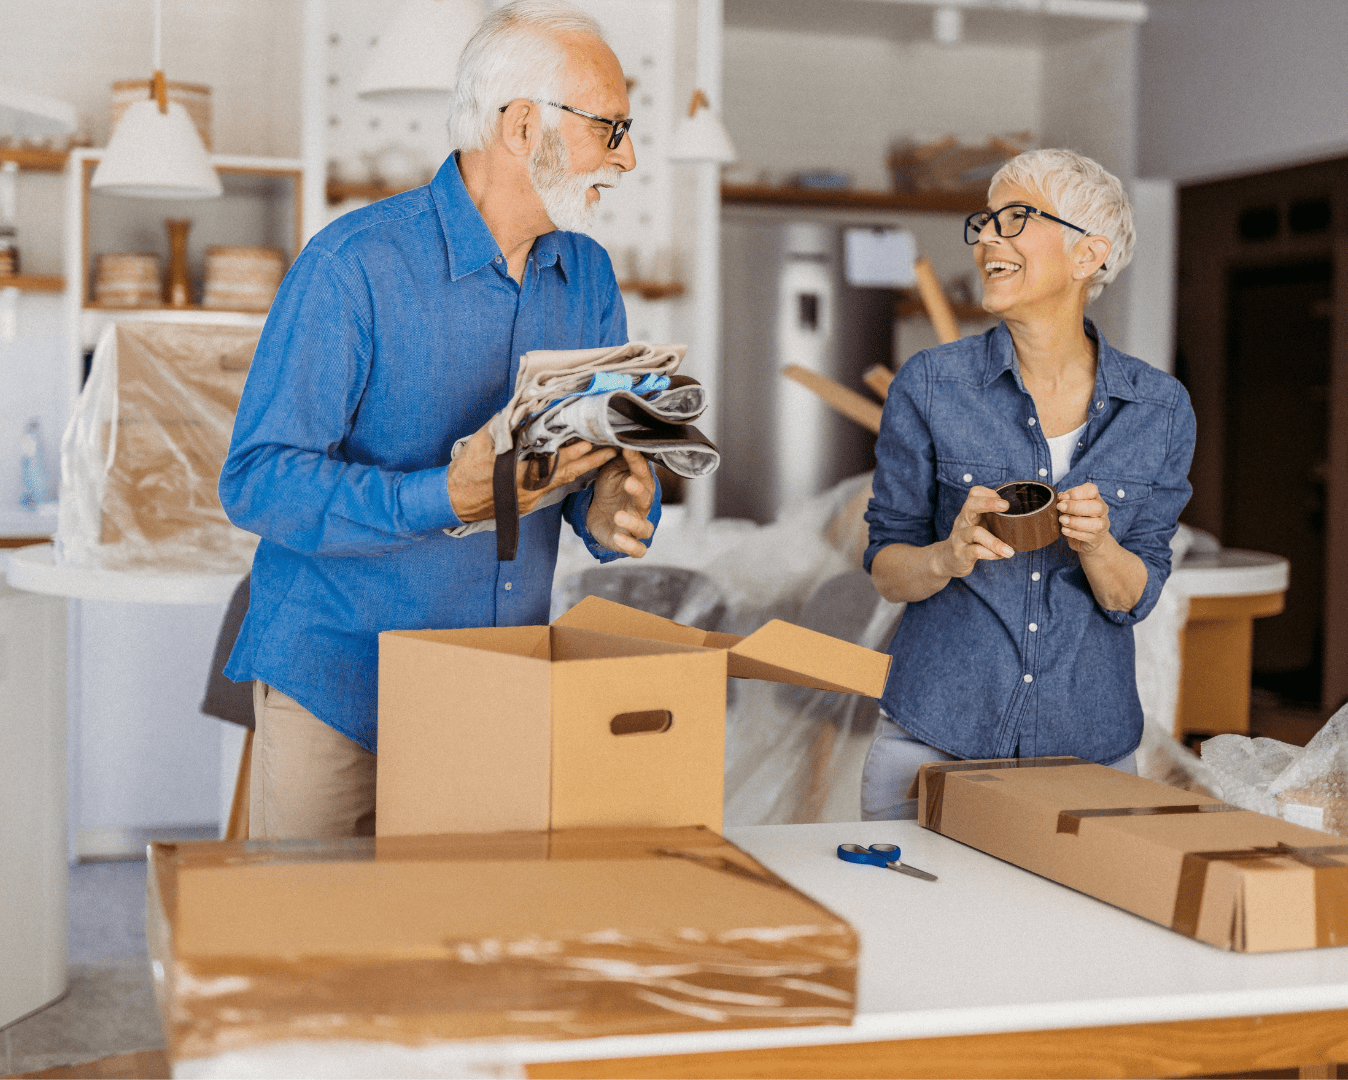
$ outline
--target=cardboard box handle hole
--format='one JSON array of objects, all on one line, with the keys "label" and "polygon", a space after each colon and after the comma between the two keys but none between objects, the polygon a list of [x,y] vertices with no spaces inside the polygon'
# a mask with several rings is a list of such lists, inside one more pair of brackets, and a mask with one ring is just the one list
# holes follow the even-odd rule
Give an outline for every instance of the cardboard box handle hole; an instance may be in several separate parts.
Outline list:
[{"label": "cardboard box handle hole", "polygon": [[610,722],[610,729],[613,734],[618,736],[642,733],[657,733],[666,731],[672,726],[672,713],[667,710],[650,710],[617,714]]}]

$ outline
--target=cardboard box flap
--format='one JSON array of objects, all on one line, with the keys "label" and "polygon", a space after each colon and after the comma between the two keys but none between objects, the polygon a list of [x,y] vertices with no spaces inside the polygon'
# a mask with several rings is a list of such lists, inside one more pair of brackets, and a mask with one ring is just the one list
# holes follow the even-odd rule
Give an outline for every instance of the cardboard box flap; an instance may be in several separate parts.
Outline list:
[{"label": "cardboard box flap", "polygon": [[705,646],[707,635],[706,631],[691,627],[596,596],[591,595],[584,598],[553,622],[553,626],[578,628],[686,645]]},{"label": "cardboard box flap", "polygon": [[888,655],[779,620],[773,620],[729,648],[728,672],[731,676],[763,680],[878,698],[883,693],[891,661]]}]

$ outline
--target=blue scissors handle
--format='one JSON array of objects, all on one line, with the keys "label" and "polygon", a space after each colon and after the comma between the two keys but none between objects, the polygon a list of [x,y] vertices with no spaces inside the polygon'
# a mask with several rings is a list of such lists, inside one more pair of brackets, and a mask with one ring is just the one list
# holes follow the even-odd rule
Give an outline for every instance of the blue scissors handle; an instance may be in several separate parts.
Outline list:
[{"label": "blue scissors handle", "polygon": [[876,844],[865,847],[855,844],[842,844],[838,846],[837,853],[839,859],[850,862],[885,867],[888,863],[900,861],[901,849],[897,845],[887,844]]}]

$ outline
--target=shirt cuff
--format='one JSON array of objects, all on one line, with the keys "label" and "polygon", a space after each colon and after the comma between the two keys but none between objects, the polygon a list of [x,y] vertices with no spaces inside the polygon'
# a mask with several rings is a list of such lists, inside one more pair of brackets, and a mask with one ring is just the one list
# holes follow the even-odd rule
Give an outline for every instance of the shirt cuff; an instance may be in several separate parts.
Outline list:
[{"label": "shirt cuff", "polygon": [[[593,497],[594,487],[590,487],[572,496],[572,522],[576,532],[592,556],[601,563],[606,563],[631,556],[604,547],[597,542],[588,528],[588,515]],[[662,513],[662,493],[658,477],[655,476],[656,492],[646,519],[653,527],[652,536],[643,541],[648,549],[658,528]]]},{"label": "shirt cuff", "polygon": [[465,524],[454,511],[449,496],[447,485],[448,466],[404,474],[399,493],[400,508],[405,522],[412,533],[424,533],[439,528],[450,528]]},{"label": "shirt cuff", "polygon": [[1106,618],[1117,625],[1126,626],[1133,626],[1147,617],[1155,607],[1166,578],[1164,574],[1158,573],[1156,568],[1144,559],[1144,565],[1147,570],[1147,582],[1141,595],[1130,611],[1113,611],[1101,608]]}]

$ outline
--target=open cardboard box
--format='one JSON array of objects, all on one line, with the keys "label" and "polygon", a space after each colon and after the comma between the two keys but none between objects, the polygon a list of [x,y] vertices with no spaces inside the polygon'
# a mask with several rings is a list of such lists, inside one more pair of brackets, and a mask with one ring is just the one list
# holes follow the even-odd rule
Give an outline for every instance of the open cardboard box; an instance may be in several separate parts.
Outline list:
[{"label": "open cardboard box", "polygon": [[149,851],[147,927],[169,1055],[175,1063],[294,1040],[364,1040],[413,1046],[468,1040],[558,1039],[698,1030],[850,1023],[854,1007],[858,941],[852,927],[708,829],[693,827],[299,841],[155,843]]},{"label": "open cardboard box", "polygon": [[1348,944],[1348,843],[1340,838],[1103,766],[1064,757],[934,763],[923,765],[919,775],[919,821],[923,826],[1031,871],[1217,947],[1245,952],[1279,951]]},{"label": "open cardboard box", "polygon": [[722,821],[726,676],[751,678],[876,697],[883,693],[890,657],[777,619],[747,637],[706,632],[591,595],[548,626],[382,632],[380,636],[377,828],[379,836],[578,827],[705,825],[719,832]]}]

